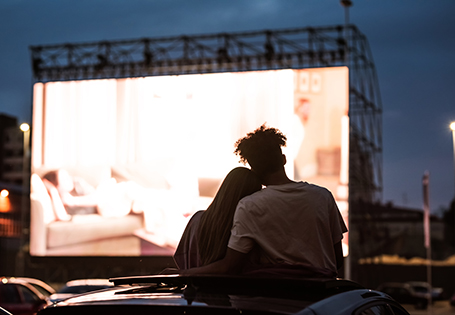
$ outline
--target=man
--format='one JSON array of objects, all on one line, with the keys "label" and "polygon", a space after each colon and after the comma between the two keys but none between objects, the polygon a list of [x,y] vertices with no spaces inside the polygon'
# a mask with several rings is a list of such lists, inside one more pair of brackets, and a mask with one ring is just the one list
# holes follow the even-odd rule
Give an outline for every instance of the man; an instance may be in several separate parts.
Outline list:
[{"label": "man", "polygon": [[235,153],[239,155],[242,162],[247,162],[259,177],[266,188],[242,199],[236,209],[227,252],[225,258],[206,266],[182,271],[181,274],[243,273],[254,273],[261,270],[274,271],[299,270],[302,275],[320,277],[335,277],[343,262],[341,241],[347,229],[332,195],[327,189],[304,182],[295,182],[288,178],[285,171],[286,158],[280,148],[286,145],[286,138],[278,129],[262,126],[236,142]]}]

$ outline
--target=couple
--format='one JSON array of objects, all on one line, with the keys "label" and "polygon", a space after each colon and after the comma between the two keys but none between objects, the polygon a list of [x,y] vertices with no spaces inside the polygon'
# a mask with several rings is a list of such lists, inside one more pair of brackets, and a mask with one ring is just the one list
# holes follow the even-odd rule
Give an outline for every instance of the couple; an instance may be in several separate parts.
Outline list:
[{"label": "couple", "polygon": [[286,159],[281,150],[286,144],[286,138],[279,130],[262,126],[237,141],[235,153],[239,155],[242,162],[247,162],[252,170],[240,167],[234,169],[227,175],[213,201],[206,211],[200,211],[194,214],[186,227],[176,251],[174,258],[181,275],[206,274],[281,275],[334,278],[343,263],[341,240],[347,229],[332,195],[327,189],[304,182],[294,182],[287,177],[284,167]]}]

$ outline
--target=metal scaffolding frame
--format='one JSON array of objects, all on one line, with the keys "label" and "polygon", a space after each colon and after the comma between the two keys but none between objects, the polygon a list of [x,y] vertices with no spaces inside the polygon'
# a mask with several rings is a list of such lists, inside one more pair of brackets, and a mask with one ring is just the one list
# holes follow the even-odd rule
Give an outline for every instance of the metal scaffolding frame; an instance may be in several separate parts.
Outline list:
[{"label": "metal scaffolding frame", "polygon": [[361,33],[356,26],[351,24],[346,26],[310,27],[279,30],[273,30],[166,37],[87,43],[35,46],[30,47],[33,73],[35,82],[99,79],[228,72],[259,70],[292,69],[343,66],[347,65],[350,70],[349,98],[350,106],[350,200],[379,201],[382,195],[382,108],[375,66],[366,36]]}]

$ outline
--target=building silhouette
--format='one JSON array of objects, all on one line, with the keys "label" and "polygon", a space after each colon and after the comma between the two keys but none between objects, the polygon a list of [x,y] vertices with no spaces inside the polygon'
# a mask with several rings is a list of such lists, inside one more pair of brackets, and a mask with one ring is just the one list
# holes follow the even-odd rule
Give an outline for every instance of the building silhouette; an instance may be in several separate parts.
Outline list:
[{"label": "building silhouette", "polygon": [[[28,235],[29,201],[28,194],[28,185],[25,185],[27,189],[24,189],[23,178],[29,178],[29,165],[28,161],[24,161],[24,155],[23,132],[19,129],[17,118],[6,114],[0,114],[0,221],[0,274],[11,275],[15,272],[17,256],[21,249],[26,236]],[[26,168],[24,176],[24,164]]]}]

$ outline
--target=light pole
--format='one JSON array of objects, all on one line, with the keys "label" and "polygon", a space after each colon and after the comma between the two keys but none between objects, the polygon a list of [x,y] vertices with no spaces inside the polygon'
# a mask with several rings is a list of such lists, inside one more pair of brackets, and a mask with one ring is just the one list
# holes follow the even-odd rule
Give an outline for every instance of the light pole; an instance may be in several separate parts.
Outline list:
[{"label": "light pole", "polygon": [[[455,173],[455,121],[450,124],[450,128],[452,131],[453,146],[454,154],[454,175]],[[454,204],[455,202],[455,194],[454,196]],[[455,217],[455,211],[454,213],[454,219]],[[455,242],[454,245],[455,247]],[[454,187],[455,189],[455,186]],[[454,223],[455,225],[455,222]],[[455,233],[454,234],[455,236]]]},{"label": "light pole", "polygon": [[[348,35],[349,15],[349,9],[353,4],[351,0],[340,0],[340,4],[344,7],[345,15],[344,37],[345,41],[345,66],[349,68],[349,50],[348,39],[349,33]],[[352,279],[351,270],[351,241],[348,235],[348,249],[349,251],[347,255],[344,260],[344,279]],[[351,216],[349,213],[351,209],[350,208],[351,203],[350,200],[350,193],[347,199],[348,203],[347,224],[350,228],[351,219],[350,221]],[[349,130],[349,118],[347,121],[348,126],[347,127]]]},{"label": "light pole", "polygon": [[[450,128],[452,131],[453,144],[454,156],[454,175],[455,173],[455,121],[450,124]],[[455,199],[455,194],[454,197]]]},{"label": "light pole", "polygon": [[345,65],[348,66],[349,66],[349,59],[348,52],[349,54],[348,47],[348,35],[349,15],[349,9],[353,4],[351,0],[340,0],[341,5],[345,8],[345,24],[344,28],[345,46]]},{"label": "light pole", "polygon": [[23,133],[23,149],[22,172],[22,181],[21,216],[21,230],[20,239],[19,258],[17,262],[16,261],[17,270],[16,272],[18,276],[24,276],[25,268],[25,255],[24,251],[25,245],[25,234],[26,230],[25,225],[25,217],[27,209],[27,198],[29,198],[28,193],[29,179],[28,175],[29,153],[30,127],[27,123],[23,123],[20,125],[20,129]]}]

